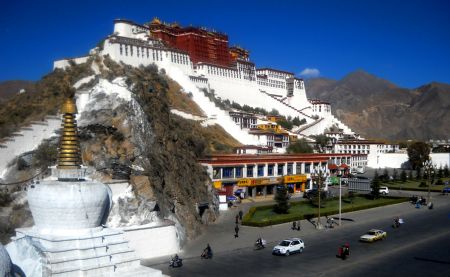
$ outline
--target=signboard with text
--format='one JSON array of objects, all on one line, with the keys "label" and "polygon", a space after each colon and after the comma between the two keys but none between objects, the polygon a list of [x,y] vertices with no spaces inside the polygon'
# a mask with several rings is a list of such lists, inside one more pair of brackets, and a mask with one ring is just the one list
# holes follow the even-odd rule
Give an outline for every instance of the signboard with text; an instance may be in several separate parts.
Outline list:
[{"label": "signboard with text", "polygon": [[290,176],[284,176],[284,183],[302,183],[307,181],[307,179],[306,175],[292,175]]}]

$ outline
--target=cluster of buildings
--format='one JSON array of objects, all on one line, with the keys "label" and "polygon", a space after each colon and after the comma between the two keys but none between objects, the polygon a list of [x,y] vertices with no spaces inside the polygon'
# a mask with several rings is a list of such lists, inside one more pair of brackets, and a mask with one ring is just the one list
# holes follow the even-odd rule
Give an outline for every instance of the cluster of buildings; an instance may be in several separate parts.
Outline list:
[{"label": "cluster of buildings", "polygon": [[[235,189],[242,189],[249,196],[272,193],[274,185],[282,183],[289,184],[294,192],[312,188],[311,176],[317,164],[326,169],[328,176],[342,175],[357,169],[363,169],[367,166],[375,168],[391,166],[390,161],[395,160],[396,164],[405,162],[405,155],[398,153],[399,145],[363,139],[332,115],[330,103],[317,99],[307,99],[304,81],[291,72],[272,68],[259,68],[251,61],[249,51],[239,46],[230,46],[228,35],[201,27],[181,26],[176,23],[165,23],[155,17],[150,23],[142,24],[120,19],[114,21],[114,32],[105,38],[101,46],[91,50],[90,55],[108,56],[115,61],[134,66],[155,64],[181,85],[185,91],[193,93],[193,98],[204,110],[208,118],[215,118],[217,111],[209,112],[206,106],[214,103],[198,102],[199,95],[204,96],[201,90],[205,90],[217,98],[268,111],[276,110],[285,118],[298,118],[304,123],[289,130],[284,130],[278,123],[280,116],[264,116],[238,110],[225,111],[226,117],[232,128],[217,119],[217,123],[244,145],[236,149],[236,155],[226,156],[218,156],[200,161],[207,167],[216,187],[231,194],[229,187],[231,183]],[[331,139],[322,154],[308,155],[282,155],[290,144],[303,137],[313,145],[313,136],[324,134]],[[63,68],[69,65],[69,61],[80,63],[86,62],[89,56],[79,58],[58,60],[54,64],[54,68]],[[242,130],[251,141],[243,141]],[[393,160],[393,154],[399,155]]]}]

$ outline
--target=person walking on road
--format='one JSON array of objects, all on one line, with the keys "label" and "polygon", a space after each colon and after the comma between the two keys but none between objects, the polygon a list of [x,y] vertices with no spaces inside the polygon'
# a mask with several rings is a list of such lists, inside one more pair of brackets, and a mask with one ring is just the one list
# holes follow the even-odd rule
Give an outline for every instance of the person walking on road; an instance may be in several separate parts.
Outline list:
[{"label": "person walking on road", "polygon": [[240,221],[242,222],[243,214],[242,210],[240,210],[238,214],[239,216]]},{"label": "person walking on road", "polygon": [[300,221],[297,221],[297,231],[300,231],[301,229]]},{"label": "person walking on road", "polygon": [[235,230],[235,236],[233,237],[237,238],[238,237],[239,229],[238,225],[236,223]]},{"label": "person walking on road", "polygon": [[292,224],[292,228],[290,229],[295,230],[297,229],[296,221],[293,221]]},{"label": "person walking on road", "polygon": [[239,215],[237,214],[235,218],[235,224],[238,224],[239,222]]}]

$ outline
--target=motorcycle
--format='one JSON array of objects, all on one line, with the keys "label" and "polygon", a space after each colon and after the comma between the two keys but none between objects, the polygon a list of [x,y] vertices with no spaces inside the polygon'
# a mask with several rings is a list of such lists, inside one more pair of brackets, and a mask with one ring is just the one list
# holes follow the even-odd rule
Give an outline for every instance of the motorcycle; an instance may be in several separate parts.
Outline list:
[{"label": "motorcycle", "polygon": [[171,259],[169,263],[169,267],[173,267],[173,268],[177,267],[181,267],[182,265],[182,259],[181,259],[177,256],[176,256],[172,258]]},{"label": "motorcycle", "polygon": [[212,251],[208,251],[205,249],[201,255],[201,258],[204,259],[212,259],[213,255]]},{"label": "motorcycle", "polygon": [[398,218],[394,219],[394,224],[391,226],[394,228],[399,228],[404,222],[402,218]]},{"label": "motorcycle", "polygon": [[259,250],[265,248],[266,242],[266,241],[262,239],[259,239],[255,242],[254,247],[255,245],[255,250]]}]

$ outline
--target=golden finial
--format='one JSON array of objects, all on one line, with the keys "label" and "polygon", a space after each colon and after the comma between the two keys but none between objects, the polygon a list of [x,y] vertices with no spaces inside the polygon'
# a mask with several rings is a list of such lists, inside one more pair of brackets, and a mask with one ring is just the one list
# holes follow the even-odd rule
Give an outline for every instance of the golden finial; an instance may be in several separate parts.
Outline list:
[{"label": "golden finial", "polygon": [[76,104],[72,98],[67,98],[62,106],[61,111],[63,113],[63,117],[62,132],[60,140],[60,145],[58,155],[58,168],[67,169],[80,168],[81,164],[81,154],[77,128],[77,124],[75,119],[75,115],[77,112]]},{"label": "golden finial", "polygon": [[152,24],[161,24],[161,22],[158,17],[154,17],[151,23]]}]

